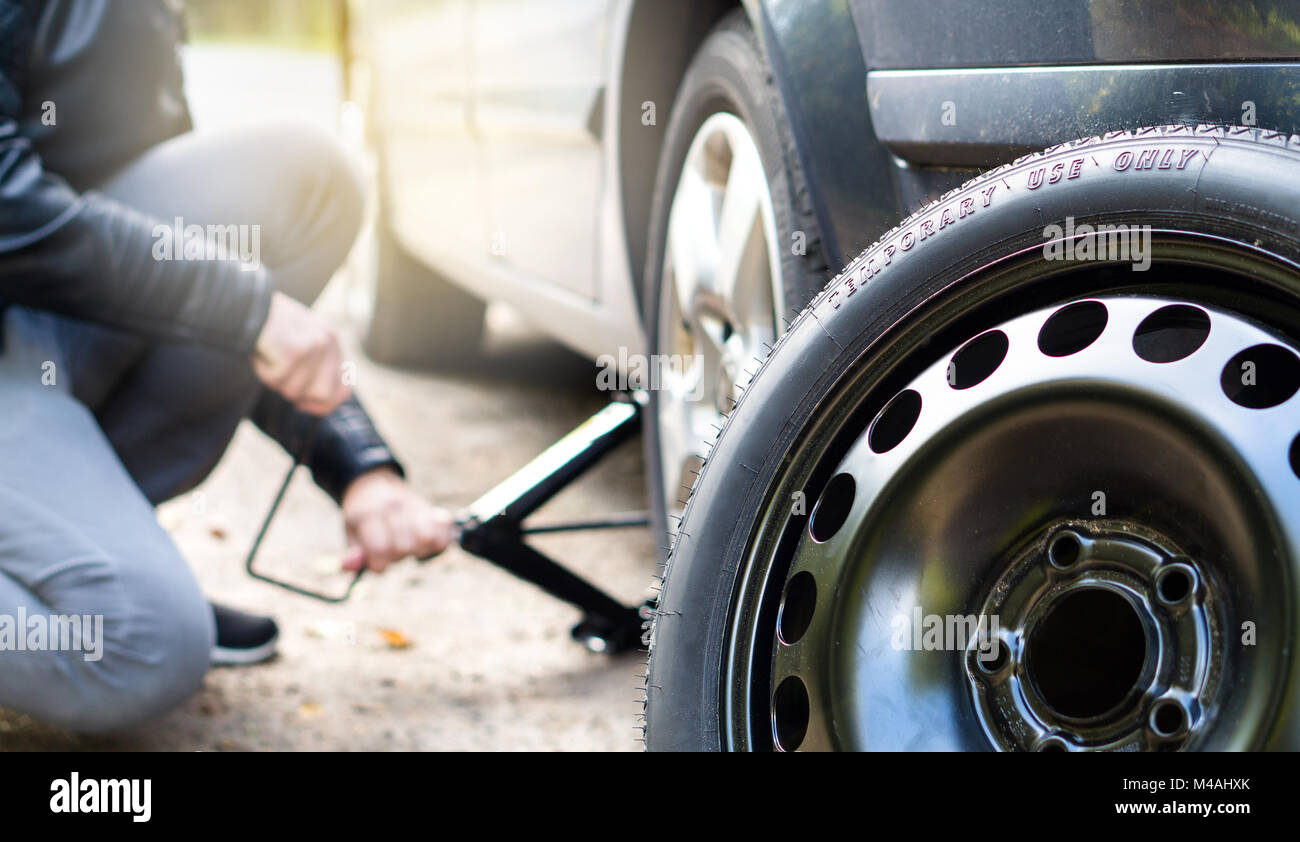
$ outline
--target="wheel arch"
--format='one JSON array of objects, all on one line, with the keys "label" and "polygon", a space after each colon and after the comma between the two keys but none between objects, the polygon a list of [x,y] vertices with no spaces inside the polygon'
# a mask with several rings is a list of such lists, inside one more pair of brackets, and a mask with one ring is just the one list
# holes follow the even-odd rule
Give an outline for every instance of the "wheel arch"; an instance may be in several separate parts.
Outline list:
[{"label": "wheel arch", "polygon": [[[681,82],[694,55],[716,23],[732,11],[743,7],[762,43],[760,0],[634,0],[626,17],[626,27],[615,89],[618,139],[617,169],[621,198],[621,214],[630,272],[639,302],[643,299],[645,263],[651,210],[656,175],[668,122]],[[642,125],[643,103],[654,102],[655,124]]]}]

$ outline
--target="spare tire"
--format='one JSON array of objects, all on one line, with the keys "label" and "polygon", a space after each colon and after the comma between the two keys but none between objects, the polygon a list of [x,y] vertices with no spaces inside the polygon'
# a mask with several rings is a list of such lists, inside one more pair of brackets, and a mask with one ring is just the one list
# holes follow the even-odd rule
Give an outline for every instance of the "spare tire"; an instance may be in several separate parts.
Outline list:
[{"label": "spare tire", "polygon": [[651,750],[942,749],[1058,750],[1295,748],[1300,741],[1297,713],[1300,579],[1300,269],[1300,139],[1249,127],[1157,126],[1066,143],[989,172],[925,207],[860,255],[814,299],[772,351],[729,416],[692,491],[670,558],[650,636],[645,735]]}]

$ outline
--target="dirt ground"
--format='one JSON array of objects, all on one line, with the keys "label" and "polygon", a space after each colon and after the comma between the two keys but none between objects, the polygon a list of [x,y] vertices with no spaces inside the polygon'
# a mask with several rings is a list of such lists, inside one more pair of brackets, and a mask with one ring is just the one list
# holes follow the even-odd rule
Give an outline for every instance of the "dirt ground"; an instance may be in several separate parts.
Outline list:
[{"label": "dirt ground", "polygon": [[[567,637],[579,612],[456,548],[424,566],[408,563],[362,581],[350,603],[320,604],[248,578],[242,560],[290,460],[277,446],[246,424],[214,474],[196,491],[159,511],[211,598],[236,607],[275,615],[281,627],[280,655],[259,666],[213,669],[198,694],[173,712],[132,732],[108,738],[79,738],[0,710],[0,749],[227,750],[639,750],[636,721],[643,657],[594,655]],[[357,390],[402,459],[414,485],[436,503],[454,508],[467,504],[604,404],[595,387],[595,366],[542,337],[503,310],[490,311],[490,336],[481,362],[459,370],[412,372],[383,368],[363,359],[343,316],[343,276],[332,282],[320,306],[341,328],[357,368]],[[329,574],[343,545],[341,521],[332,503],[300,472],[264,548],[263,558],[278,571],[320,588],[340,583]],[[546,537],[537,544],[630,604],[646,597],[657,551],[649,528]],[[640,441],[626,443],[583,482],[541,510],[538,520],[645,508]],[[229,80],[215,71],[239,65],[218,54],[207,76]],[[309,100],[319,112],[327,96]]]}]

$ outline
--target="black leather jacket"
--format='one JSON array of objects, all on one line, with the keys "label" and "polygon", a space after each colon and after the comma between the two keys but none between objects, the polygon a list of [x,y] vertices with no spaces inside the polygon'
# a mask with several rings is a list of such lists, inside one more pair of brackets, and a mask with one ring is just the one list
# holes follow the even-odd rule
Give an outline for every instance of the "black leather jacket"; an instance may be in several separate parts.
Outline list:
[{"label": "black leather jacket", "polygon": [[[265,270],[248,271],[232,260],[157,261],[152,258],[154,220],[89,189],[148,148],[193,127],[183,93],[179,49],[184,34],[179,0],[0,0],[0,301],[44,309],[169,340],[202,342],[247,357],[266,318],[273,286]],[[358,402],[353,400],[323,420],[310,438],[311,454],[301,454],[312,420],[268,391],[258,403],[252,419],[290,451],[305,456],[318,483],[337,500],[353,478],[374,466],[398,464]],[[43,118],[45,102],[57,102],[58,120],[52,125]]]}]

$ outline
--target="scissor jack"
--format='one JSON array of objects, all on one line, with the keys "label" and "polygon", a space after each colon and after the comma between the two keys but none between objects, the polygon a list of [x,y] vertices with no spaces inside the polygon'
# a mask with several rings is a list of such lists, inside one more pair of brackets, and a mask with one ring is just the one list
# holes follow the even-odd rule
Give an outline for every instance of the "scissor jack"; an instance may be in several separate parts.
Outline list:
[{"label": "scissor jack", "polygon": [[[468,553],[483,558],[584,611],[584,617],[571,631],[572,636],[594,651],[614,653],[639,647],[650,602],[637,606],[625,606],[586,579],[558,563],[527,543],[527,535],[640,526],[650,523],[646,512],[612,514],[586,520],[529,527],[523,522],[553,496],[583,476],[607,454],[636,433],[641,424],[641,404],[636,395],[621,394],[616,399],[469,506],[459,524],[459,545]],[[358,571],[342,595],[325,595],[254,571],[255,555],[293,476],[294,464],[279,491],[246,559],[246,569],[251,576],[311,598],[337,603],[347,600],[364,571]]]}]

